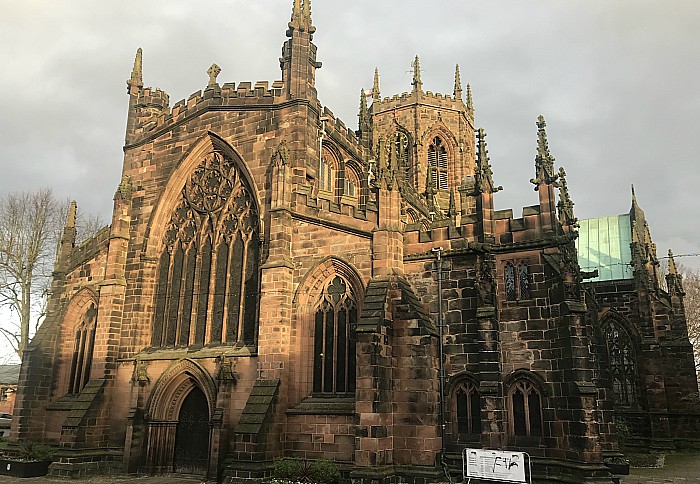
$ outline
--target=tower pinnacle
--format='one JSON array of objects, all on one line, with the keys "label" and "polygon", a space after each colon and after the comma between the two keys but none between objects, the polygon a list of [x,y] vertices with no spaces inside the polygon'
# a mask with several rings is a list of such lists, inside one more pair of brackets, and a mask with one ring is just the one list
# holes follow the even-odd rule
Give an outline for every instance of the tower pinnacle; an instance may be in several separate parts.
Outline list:
[{"label": "tower pinnacle", "polygon": [[142,72],[142,49],[138,47],[135,59],[130,78],[127,82],[128,89],[127,90],[128,93],[132,93],[132,89],[136,90],[143,87]]},{"label": "tower pinnacle", "polygon": [[457,63],[455,70],[455,77],[454,90],[453,95],[455,99],[462,99],[462,91],[460,75],[459,66]]},{"label": "tower pinnacle", "polygon": [[379,75],[378,68],[375,67],[374,78],[372,93],[373,103],[375,102],[379,102],[380,100],[380,90]]},{"label": "tower pinnacle", "polygon": [[466,106],[469,113],[473,116],[474,112],[472,96],[471,88],[469,82],[467,85]]},{"label": "tower pinnacle", "polygon": [[[311,0],[294,0],[292,15],[289,24],[290,30],[296,30],[307,31],[312,33],[316,30],[311,24],[311,6],[310,4]],[[287,36],[291,36],[289,31]]]},{"label": "tower pinnacle", "polygon": [[540,115],[537,122],[538,131],[537,152],[535,160],[535,178],[530,181],[536,186],[534,190],[538,190],[540,184],[552,184],[557,181],[558,175],[554,173],[554,163],[555,159],[551,154],[549,150],[546,132],[545,130],[546,124],[544,117]]},{"label": "tower pinnacle", "polygon": [[420,64],[418,55],[416,55],[414,61],[412,65],[413,69],[413,79],[412,83],[414,91],[421,91],[422,89],[421,73],[420,68]]}]

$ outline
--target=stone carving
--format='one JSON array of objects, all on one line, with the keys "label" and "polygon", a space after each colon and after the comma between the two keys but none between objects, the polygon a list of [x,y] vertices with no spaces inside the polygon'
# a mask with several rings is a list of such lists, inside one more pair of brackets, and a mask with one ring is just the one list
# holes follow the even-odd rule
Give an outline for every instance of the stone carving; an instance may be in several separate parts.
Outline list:
[{"label": "stone carving", "polygon": [[289,163],[290,152],[287,146],[287,142],[283,139],[278,146],[271,158],[272,162],[275,166],[287,166]]},{"label": "stone carving", "polygon": [[545,130],[546,124],[544,117],[540,115],[537,122],[538,132],[538,139],[537,154],[535,160],[535,172],[536,178],[531,179],[531,183],[535,184],[535,190],[538,190],[540,184],[553,184],[557,181],[558,175],[554,173],[554,163],[555,159],[551,154],[549,150],[546,132]]},{"label": "stone carving", "polygon": [[218,377],[219,381],[236,383],[237,379],[237,375],[235,371],[235,359],[221,355],[217,358],[218,364]]},{"label": "stone carving", "polygon": [[207,71],[207,72],[209,76],[209,81],[208,86],[213,86],[217,84],[216,77],[220,74],[221,70],[221,69],[218,65],[214,63],[210,67]]},{"label": "stone carving", "polygon": [[138,358],[134,362],[134,369],[132,375],[132,382],[137,383],[143,385],[147,384],[150,380],[147,373],[147,368],[148,364],[147,361],[144,361]]},{"label": "stone carving", "polygon": [[477,279],[478,301],[480,307],[495,307],[495,290],[496,286],[495,273],[495,260],[492,254],[483,254],[478,257],[477,264],[478,262]]}]

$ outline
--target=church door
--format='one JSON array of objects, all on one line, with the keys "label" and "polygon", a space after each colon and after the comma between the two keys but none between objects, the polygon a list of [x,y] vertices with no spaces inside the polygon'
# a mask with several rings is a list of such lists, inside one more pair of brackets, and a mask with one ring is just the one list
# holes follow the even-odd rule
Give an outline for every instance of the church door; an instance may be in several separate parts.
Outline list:
[{"label": "church door", "polygon": [[179,414],[176,430],[174,456],[174,470],[179,473],[196,474],[205,474],[207,469],[210,431],[209,420],[209,412],[207,400],[201,389],[194,387],[183,402]]}]

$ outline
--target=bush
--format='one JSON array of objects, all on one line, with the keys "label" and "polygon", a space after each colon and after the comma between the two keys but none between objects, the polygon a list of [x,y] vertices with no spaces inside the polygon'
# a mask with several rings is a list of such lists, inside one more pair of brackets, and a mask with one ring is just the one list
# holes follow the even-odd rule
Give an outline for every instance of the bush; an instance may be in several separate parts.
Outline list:
[{"label": "bush", "polygon": [[294,480],[301,477],[304,467],[303,462],[297,458],[282,458],[274,462],[273,472],[274,478]]},{"label": "bush", "polygon": [[19,450],[22,459],[29,461],[41,461],[52,460],[53,456],[53,450],[47,445],[30,441],[25,441],[20,446]]},{"label": "bush", "polygon": [[320,484],[335,484],[340,480],[341,476],[340,470],[334,462],[327,460],[319,460],[312,462],[309,468],[309,475],[314,482]]}]

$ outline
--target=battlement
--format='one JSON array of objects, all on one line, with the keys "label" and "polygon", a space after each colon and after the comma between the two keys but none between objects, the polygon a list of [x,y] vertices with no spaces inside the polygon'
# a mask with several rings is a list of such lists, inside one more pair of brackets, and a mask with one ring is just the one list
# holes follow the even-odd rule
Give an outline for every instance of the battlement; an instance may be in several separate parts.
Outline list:
[{"label": "battlement", "polygon": [[415,104],[426,104],[443,108],[462,111],[466,114],[468,112],[464,102],[460,99],[455,99],[452,95],[439,93],[434,93],[430,91],[424,92],[405,92],[388,97],[375,101],[373,108],[373,114]]},{"label": "battlement", "polygon": [[160,89],[144,88],[139,94],[136,106],[136,117],[137,121],[132,140],[137,140],[155,130],[165,128],[209,107],[216,106],[246,106],[257,105],[266,106],[280,101],[283,95],[283,82],[279,80],[271,83],[267,81],[250,82],[226,83],[222,87],[217,84],[211,85],[205,89],[194,92],[188,98],[179,100],[169,109],[169,95]]},{"label": "battlement", "polygon": [[331,134],[339,136],[342,139],[336,139],[336,136],[332,136],[335,141],[343,142],[347,145],[352,147],[354,150],[361,149],[361,140],[359,140],[356,134],[352,129],[347,127],[345,123],[340,119],[335,117],[332,111],[327,107],[324,106],[322,116],[328,118],[325,124],[325,129],[327,134]]}]

